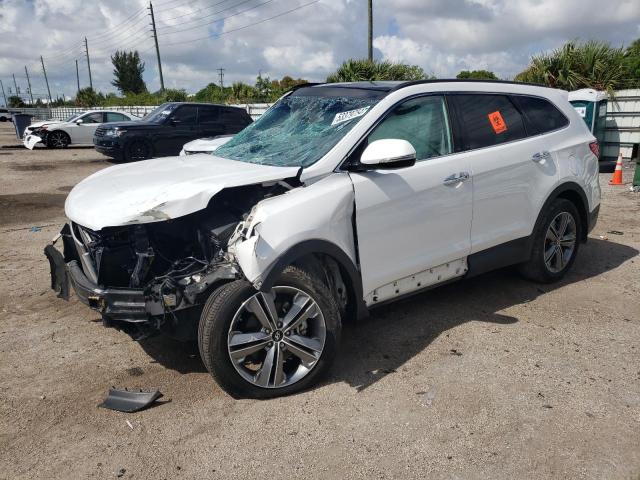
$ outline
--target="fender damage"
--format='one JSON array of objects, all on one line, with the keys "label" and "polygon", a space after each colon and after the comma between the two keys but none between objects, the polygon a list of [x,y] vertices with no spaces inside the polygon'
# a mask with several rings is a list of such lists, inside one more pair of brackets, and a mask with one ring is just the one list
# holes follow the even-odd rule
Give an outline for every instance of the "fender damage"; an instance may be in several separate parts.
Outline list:
[{"label": "fender damage", "polygon": [[[353,188],[347,175],[332,175],[309,185],[301,185],[297,175],[275,180],[269,171],[269,180],[247,185],[222,187],[205,203],[205,207],[176,217],[186,208],[194,209],[211,190],[183,195],[175,195],[175,183],[166,195],[158,192],[143,201],[138,197],[129,199],[129,206],[120,208],[120,225],[108,226],[105,222],[114,223],[114,211],[98,216],[101,206],[88,200],[89,185],[79,184],[67,200],[66,208],[69,221],[53,244],[62,243],[62,253],[51,244],[44,251],[51,266],[52,288],[63,298],[68,298],[70,284],[78,299],[101,314],[105,324],[140,333],[160,330],[178,339],[193,339],[202,307],[212,290],[224,282],[245,278],[259,288],[264,277],[273,269],[279,256],[297,243],[311,238],[325,241],[335,245],[355,263],[355,249],[351,220],[353,212]],[[288,169],[275,169],[280,172],[293,173]],[[117,183],[108,175],[114,188]],[[178,197],[183,203],[170,201]],[[84,201],[84,208],[77,207]],[[133,204],[138,207],[135,215]],[[112,192],[118,198],[117,189]]]}]

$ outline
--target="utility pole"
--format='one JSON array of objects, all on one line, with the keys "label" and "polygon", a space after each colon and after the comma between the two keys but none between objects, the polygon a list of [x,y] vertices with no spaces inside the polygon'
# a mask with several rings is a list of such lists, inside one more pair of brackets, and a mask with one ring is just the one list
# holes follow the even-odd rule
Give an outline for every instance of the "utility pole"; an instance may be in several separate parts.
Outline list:
[{"label": "utility pole", "polygon": [[0,86],[2,90],[2,95],[3,93],[5,107],[9,107],[8,106],[7,98],[5,93],[3,84],[1,80],[0,81]]},{"label": "utility pole", "polygon": [[152,23],[151,23],[157,56],[159,75],[160,82],[161,86],[161,91],[165,90],[164,84],[160,54],[158,42],[154,13],[152,4],[150,1],[149,6],[150,14]]},{"label": "utility pole", "polygon": [[31,106],[35,105],[34,104],[33,96],[32,92],[32,88],[30,82],[29,74],[28,73],[27,66],[25,66],[25,72],[28,84],[28,89],[31,101]]},{"label": "utility pole", "polygon": [[78,60],[76,58],[75,63],[76,67],[77,85],[77,91],[81,90],[80,89],[79,74],[78,64]]},{"label": "utility pole", "polygon": [[48,95],[49,99],[49,106],[51,105],[52,99],[50,91],[50,89],[47,76],[45,67],[42,55],[41,57],[41,65],[42,63],[43,72],[47,88]]},{"label": "utility pole", "polygon": [[13,80],[15,88],[16,95],[19,96],[20,93],[17,84],[15,77],[15,74],[12,74],[13,78]]},{"label": "utility pole", "polygon": [[222,90],[224,86],[223,81],[224,77],[224,73],[225,69],[223,68],[219,68],[218,71],[219,71],[220,85],[221,90]]},{"label": "utility pole", "polygon": [[368,60],[373,62],[373,49],[372,45],[373,35],[373,15],[372,0],[368,0]]},{"label": "utility pole", "polygon": [[92,82],[92,77],[91,73],[90,60],[88,46],[87,38],[85,37],[84,42],[85,40],[86,59],[87,57],[88,72],[89,76],[90,88],[93,89]]}]

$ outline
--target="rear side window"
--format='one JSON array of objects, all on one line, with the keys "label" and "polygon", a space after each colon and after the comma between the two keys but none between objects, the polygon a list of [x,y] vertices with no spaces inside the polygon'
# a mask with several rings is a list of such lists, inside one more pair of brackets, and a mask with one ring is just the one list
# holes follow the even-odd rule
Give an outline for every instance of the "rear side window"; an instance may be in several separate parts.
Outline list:
[{"label": "rear side window", "polygon": [[555,106],[545,99],[536,97],[522,96],[517,95],[511,97],[523,114],[528,135],[537,135],[556,130],[568,125],[568,119]]},{"label": "rear side window", "polygon": [[480,94],[453,94],[449,98],[455,110],[459,129],[456,145],[457,151],[481,148],[525,138],[525,129],[522,117],[506,95]]},{"label": "rear side window", "polygon": [[130,120],[124,115],[119,113],[111,112],[106,112],[106,122],[117,122]]}]

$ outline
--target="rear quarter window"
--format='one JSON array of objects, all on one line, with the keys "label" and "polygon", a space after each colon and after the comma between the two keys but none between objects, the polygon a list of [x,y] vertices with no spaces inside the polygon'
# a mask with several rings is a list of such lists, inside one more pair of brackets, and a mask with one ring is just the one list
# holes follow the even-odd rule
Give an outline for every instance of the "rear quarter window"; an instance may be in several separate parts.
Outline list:
[{"label": "rear quarter window", "polygon": [[567,126],[569,122],[563,113],[549,101],[545,99],[537,97],[521,96],[520,95],[511,97],[523,115],[528,135],[537,135],[553,131]]},{"label": "rear quarter window", "polygon": [[456,151],[469,150],[486,147],[521,139],[526,137],[524,122],[522,117],[507,95],[487,94],[452,94],[449,99],[455,111],[457,122]]}]

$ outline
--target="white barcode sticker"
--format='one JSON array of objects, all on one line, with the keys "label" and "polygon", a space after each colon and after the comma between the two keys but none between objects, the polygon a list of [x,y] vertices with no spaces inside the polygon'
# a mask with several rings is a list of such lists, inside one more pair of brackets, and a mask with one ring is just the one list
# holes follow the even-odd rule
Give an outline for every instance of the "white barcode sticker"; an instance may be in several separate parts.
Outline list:
[{"label": "white barcode sticker", "polygon": [[363,116],[368,110],[371,107],[367,106],[359,109],[338,113],[333,120],[331,125],[333,126],[342,123],[349,121],[355,118]]}]

